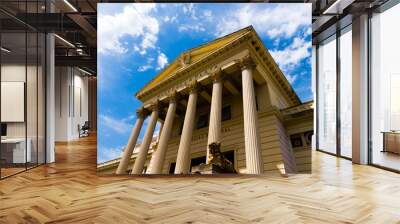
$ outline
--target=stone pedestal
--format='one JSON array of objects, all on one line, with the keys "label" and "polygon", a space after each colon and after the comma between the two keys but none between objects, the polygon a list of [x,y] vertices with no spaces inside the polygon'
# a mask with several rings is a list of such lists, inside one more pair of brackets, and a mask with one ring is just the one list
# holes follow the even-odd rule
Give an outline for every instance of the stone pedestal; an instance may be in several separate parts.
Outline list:
[{"label": "stone pedestal", "polygon": [[208,146],[210,153],[210,159],[207,164],[201,164],[192,168],[192,173],[195,174],[211,174],[232,173],[236,173],[233,163],[226,159],[222,152],[220,150],[220,143],[213,143]]},{"label": "stone pedestal", "polygon": [[231,172],[226,172],[218,166],[214,164],[208,163],[210,164],[201,164],[192,168],[192,174],[216,174],[229,173],[233,173]]}]

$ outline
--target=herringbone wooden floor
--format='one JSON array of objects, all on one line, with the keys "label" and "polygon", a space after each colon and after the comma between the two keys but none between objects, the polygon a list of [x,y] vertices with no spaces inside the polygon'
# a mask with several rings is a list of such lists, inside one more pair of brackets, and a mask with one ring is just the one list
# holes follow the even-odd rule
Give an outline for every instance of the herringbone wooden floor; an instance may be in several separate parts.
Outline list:
[{"label": "herringbone wooden floor", "polygon": [[172,223],[375,223],[400,223],[400,175],[367,166],[353,165],[348,161],[317,152],[313,153],[313,175],[295,175],[288,178],[272,175],[259,177],[211,178],[198,177],[184,178],[171,177],[159,178],[96,176],[96,139],[92,137],[80,141],[57,145],[55,164],[43,166],[4,180],[0,181],[0,223]]}]

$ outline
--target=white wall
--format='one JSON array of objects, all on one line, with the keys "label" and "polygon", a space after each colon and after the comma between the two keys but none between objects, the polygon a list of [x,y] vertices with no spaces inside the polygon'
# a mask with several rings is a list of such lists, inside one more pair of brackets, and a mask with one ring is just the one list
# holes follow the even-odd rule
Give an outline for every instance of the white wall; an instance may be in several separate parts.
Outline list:
[{"label": "white wall", "polygon": [[88,77],[86,76],[76,68],[68,67],[56,67],[56,75],[55,108],[55,120],[56,125],[55,138],[56,141],[67,141],[79,138],[78,125],[83,125],[85,121],[88,121]]},{"label": "white wall", "polygon": [[[25,65],[11,64],[6,64],[1,66],[1,81],[3,86],[1,87],[6,87],[4,86],[6,82],[15,82],[26,83],[25,81],[26,69]],[[20,122],[6,122],[10,128],[13,128],[13,126],[18,126],[18,123],[24,123],[24,102],[21,108],[18,109],[22,111],[16,111],[15,113],[21,114],[22,112],[22,118]],[[4,102],[2,102],[2,115],[9,113],[10,113],[11,108],[7,108],[4,104]],[[21,136],[17,137],[21,137],[25,136],[25,132],[26,131],[22,130],[19,132]],[[6,99],[10,97],[2,95],[2,99]],[[30,70],[34,68],[28,65],[28,70]],[[2,89],[2,94],[5,94],[5,89]],[[18,94],[20,94],[24,95],[24,90],[21,90],[23,91]],[[24,99],[24,96],[22,96],[22,99]],[[2,116],[2,120],[4,121],[4,119]],[[15,109],[17,108],[12,108]]]},{"label": "white wall", "polygon": [[[35,162],[38,157],[40,163],[44,163],[45,140],[44,138],[45,134],[44,125],[45,127],[44,108],[44,75],[40,66],[39,67],[17,63],[9,63],[7,64],[2,64],[1,69],[1,80],[3,85],[3,82],[22,82],[26,84],[26,107],[24,102],[22,102],[23,105],[18,108],[11,108],[3,105],[1,108],[2,114],[7,113],[22,113],[23,119],[17,122],[3,122],[7,124],[7,138],[25,138],[26,135],[29,140],[29,142],[32,153],[32,161]],[[2,89],[2,98],[8,98],[6,94],[10,92],[4,92],[5,89]],[[25,94],[24,90],[20,90],[19,94]],[[26,121],[24,116],[26,111]],[[13,110],[21,110],[19,111],[11,111]]]},{"label": "white wall", "polygon": [[83,125],[87,120],[88,122],[88,78],[89,77],[80,75],[83,73],[76,74],[76,69],[75,71],[74,81],[75,91],[75,97],[74,95],[75,103],[75,114],[74,118],[72,122],[72,130],[73,136],[77,136],[79,135],[77,127],[78,124]]},{"label": "white wall", "polygon": [[67,67],[56,67],[55,86],[55,140],[62,141],[67,139],[68,127],[67,122],[67,118],[69,115],[68,106],[69,108],[68,102],[69,98],[68,94],[68,90],[70,82],[70,77],[67,75],[69,71]]},{"label": "white wall", "polygon": [[[32,75],[36,76],[36,67],[32,66],[28,66],[17,64],[3,64],[1,67],[1,82],[22,82],[26,83],[26,72],[28,72],[28,81],[29,87],[35,86],[32,88],[27,88],[27,106],[32,108],[27,108],[28,132],[28,138],[32,131],[32,130],[36,130],[36,121],[37,117],[35,111],[36,113],[36,80],[33,80]],[[25,137],[25,132],[26,120],[21,122],[7,122],[7,133],[8,137]],[[1,110],[6,110],[9,108],[1,108]],[[5,95],[1,97],[6,97]],[[23,110],[25,108],[20,108]],[[36,131],[35,134],[36,137]]]}]

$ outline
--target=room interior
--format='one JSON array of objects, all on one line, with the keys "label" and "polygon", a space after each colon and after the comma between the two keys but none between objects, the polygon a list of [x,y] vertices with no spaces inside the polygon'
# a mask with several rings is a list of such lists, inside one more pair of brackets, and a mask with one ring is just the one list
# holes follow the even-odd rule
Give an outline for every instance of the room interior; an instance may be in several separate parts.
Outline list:
[{"label": "room interior", "polygon": [[[51,85],[41,80],[44,74],[51,78],[51,69],[40,72],[43,58],[28,49],[30,38],[25,35],[27,27],[16,22],[1,10],[18,7],[25,8],[24,1],[4,0],[0,2],[0,22],[1,110],[3,112],[3,95],[12,95],[17,104],[4,103],[10,106],[20,108],[19,113],[4,115],[18,117],[13,121],[1,121],[1,139],[21,139],[20,145],[32,145],[30,158],[27,153],[17,154],[18,159],[26,160],[22,166],[5,166],[3,158],[3,144],[0,144],[1,167],[0,172],[0,217],[7,223],[40,222],[70,222],[75,223],[92,220],[104,223],[134,221],[142,223],[161,222],[208,222],[216,220],[222,223],[278,222],[371,223],[396,223],[400,220],[399,209],[400,185],[398,173],[400,160],[396,151],[398,125],[398,73],[398,43],[398,24],[399,6],[398,1],[376,0],[359,1],[335,0],[289,1],[298,3],[311,2],[313,10],[313,38],[330,30],[337,34],[336,22],[344,23],[351,11],[358,17],[357,10],[363,10],[363,15],[371,14],[371,28],[375,30],[378,20],[382,27],[382,33],[371,37],[371,46],[377,45],[381,37],[384,45],[375,49],[370,75],[371,80],[382,80],[370,86],[371,101],[367,101],[372,109],[369,118],[376,119],[368,133],[371,141],[365,166],[351,162],[353,156],[351,131],[355,126],[347,116],[353,112],[352,99],[348,97],[353,91],[353,84],[348,72],[350,64],[342,64],[350,61],[352,47],[347,39],[342,39],[339,45],[329,48],[340,53],[330,59],[334,66],[328,74],[338,75],[336,69],[340,66],[343,75],[334,77],[335,85],[328,87],[333,93],[317,96],[334,102],[327,102],[325,116],[333,127],[319,127],[335,136],[323,148],[331,152],[312,151],[312,174],[292,176],[288,178],[277,177],[201,178],[157,178],[147,179],[124,177],[99,177],[96,173],[96,137],[92,135],[88,137],[55,146],[56,163],[52,160],[48,150],[52,145],[51,134],[55,135],[55,130],[47,127],[52,124],[48,108],[42,108],[51,96]],[[85,1],[68,0],[71,5],[80,9],[75,14],[79,21],[90,21],[85,25],[78,25],[65,14],[62,21],[48,17],[57,27],[47,27],[73,43],[77,42],[73,34],[69,35],[59,27],[66,27],[77,32],[95,30],[96,2],[116,2],[91,0]],[[95,74],[95,54],[89,54],[84,57],[65,52],[72,47],[60,39],[55,38],[53,47],[54,61],[47,60],[47,66],[53,63],[53,74],[55,65],[69,67],[92,68],[91,72]],[[88,91],[88,121],[96,121],[96,92]],[[353,38],[346,29],[359,30],[359,27],[347,24],[338,38]],[[55,9],[73,12],[64,1],[52,1],[60,4]],[[88,88],[96,89],[96,77],[88,80]],[[315,43],[313,54],[321,57],[322,50]],[[12,54],[18,54],[14,62],[2,64]],[[4,85],[2,76],[10,69],[16,70],[17,76],[4,75]],[[313,87],[324,86],[315,74]],[[18,44],[12,47],[2,40],[15,40]],[[17,82],[12,92],[7,86],[10,81]],[[34,52],[40,52],[42,48],[32,42]],[[43,163],[43,161],[50,164],[40,166],[27,172],[22,172]],[[46,41],[46,57],[52,53]],[[345,13],[337,14],[334,9],[346,9]],[[96,50],[96,46],[88,44],[86,49]],[[40,85],[46,85],[45,92],[41,92]],[[338,55],[342,57],[341,64],[337,65]],[[11,143],[12,150],[16,150],[15,143]],[[53,98],[56,84],[54,76]],[[314,71],[323,69],[316,65]],[[97,122],[92,122],[93,130]],[[384,64],[377,66],[382,59]],[[44,0],[34,2],[42,4]],[[41,10],[41,5],[34,8]],[[24,100],[24,107],[19,106]],[[391,16],[383,18],[386,13]],[[28,102],[34,106],[27,107]],[[381,54],[375,54],[380,49]]]},{"label": "room interior", "polygon": [[[400,37],[395,25],[400,18],[400,5],[393,1],[381,1],[372,3],[360,2],[355,2],[348,4],[343,1],[337,1],[327,8],[324,17],[316,19],[313,25],[313,46],[314,62],[315,98],[317,103],[315,116],[316,144],[316,150],[353,161],[355,163],[374,166],[396,172],[400,172],[400,105],[397,97],[400,93],[400,69],[399,64],[396,60],[396,54],[400,49],[397,41]],[[337,17],[333,17],[324,25],[318,24],[330,16],[329,13],[336,10],[343,12]]]},{"label": "room interior", "polygon": [[[64,3],[57,1],[21,1],[7,0],[0,3],[0,43],[1,47],[0,66],[1,111],[0,180],[44,164],[54,162],[54,142],[75,140],[88,135],[89,130],[95,134],[97,124],[96,119],[96,88],[97,84],[95,58],[90,43],[93,44],[93,38],[86,38],[88,35],[80,23],[84,23],[83,19],[91,20],[95,9],[90,2],[81,3],[79,10],[85,10],[89,13],[84,17],[75,14],[74,18],[77,22],[65,15],[63,21],[69,25],[59,26],[60,20],[51,15],[58,15],[62,11],[77,11]],[[44,15],[50,16],[54,23],[48,23],[49,19],[43,18]],[[57,32],[51,37],[45,34],[47,32]],[[85,23],[85,29],[90,29],[89,23]]]},{"label": "room interior", "polygon": [[9,32],[1,34],[1,43],[7,50],[2,49],[1,54],[1,108],[1,176],[4,177],[29,169],[44,163],[45,159],[44,142],[44,119],[44,112],[45,108],[44,97],[44,92],[45,80],[43,72],[44,62],[43,54],[44,48],[44,35],[32,30],[26,30],[26,32]]},{"label": "room interior", "polygon": [[382,13],[374,15],[371,20],[372,37],[371,48],[374,53],[371,58],[372,62],[371,74],[372,78],[371,85],[371,117],[372,159],[374,164],[396,170],[400,170],[400,102],[398,97],[400,94],[400,66],[396,58],[396,56],[400,49],[398,41],[400,34],[397,30],[392,28],[397,26],[396,21],[400,20],[400,5],[397,5]]}]

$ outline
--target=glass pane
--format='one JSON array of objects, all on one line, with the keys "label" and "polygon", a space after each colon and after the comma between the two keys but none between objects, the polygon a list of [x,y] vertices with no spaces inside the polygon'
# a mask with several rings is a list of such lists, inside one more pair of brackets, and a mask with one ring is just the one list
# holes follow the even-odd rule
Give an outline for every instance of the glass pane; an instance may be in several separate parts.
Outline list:
[{"label": "glass pane", "polygon": [[372,19],[372,56],[371,105],[371,116],[372,123],[371,127],[372,141],[372,163],[393,169],[400,170],[400,112],[399,108],[400,82],[400,64],[398,58],[398,52],[400,52],[400,45],[397,43],[400,38],[400,29],[397,22],[400,21],[400,4],[380,14],[375,15]]},{"label": "glass pane", "polygon": [[2,178],[25,170],[26,162],[30,160],[30,151],[26,151],[26,133],[25,104],[26,82],[26,32],[4,33],[1,34],[1,42],[2,48],[7,50],[1,50],[1,121],[2,125],[1,150],[1,168]]},{"label": "glass pane", "polygon": [[[31,151],[30,156],[30,161],[28,160],[27,166],[28,168],[36,166],[38,162],[38,140],[37,136],[38,130],[38,106],[37,108],[38,100],[38,59],[38,48],[39,42],[38,33],[34,30],[27,29],[27,75],[26,86],[27,90],[26,97],[26,106],[27,119],[26,123],[27,127],[27,150]],[[39,10],[39,6],[37,1],[33,1],[31,2],[27,2],[26,13],[37,13]],[[38,21],[32,21],[38,18],[37,17],[30,18],[32,23],[36,23]]]},{"label": "glass pane", "polygon": [[347,157],[352,158],[352,34],[351,30],[350,30],[341,35],[340,40],[340,104],[340,122],[341,130],[340,134],[341,150],[341,155]]},{"label": "glass pane", "polygon": [[38,60],[39,58],[38,67],[38,80],[37,78],[38,84],[38,126],[38,164],[42,164],[45,163],[45,56],[46,58],[45,49],[45,35],[41,33],[38,36],[39,39],[38,44]]},{"label": "glass pane", "polygon": [[27,87],[26,101],[27,105],[26,109],[27,113],[27,150],[31,152],[27,154],[30,156],[27,164],[28,168],[32,167],[37,165],[38,155],[38,142],[37,144],[38,121],[37,117],[38,117],[37,97],[38,93],[37,83],[38,77],[38,66],[37,68],[38,60],[37,56],[38,52],[37,45],[38,47],[38,37],[36,32],[28,32],[27,35],[28,40],[27,41],[27,79],[26,85]]},{"label": "glass pane", "polygon": [[[45,36],[29,28],[22,22],[14,19],[0,12],[1,50],[1,57],[0,61],[1,69],[1,104],[2,140],[0,146],[0,174],[1,178],[23,171],[27,168],[35,166],[39,163],[44,163],[45,159],[45,145],[44,141],[45,131],[45,77],[44,73],[45,55]],[[23,13],[43,13],[45,9],[44,5],[44,0],[38,1],[1,1],[0,6],[8,11],[23,15]]]},{"label": "glass pane", "polygon": [[319,46],[318,51],[318,87],[319,91],[318,96],[318,120],[319,118],[318,127],[318,146],[320,150],[326,151],[332,153],[336,153],[336,42],[335,35],[328,40],[324,43]]}]

